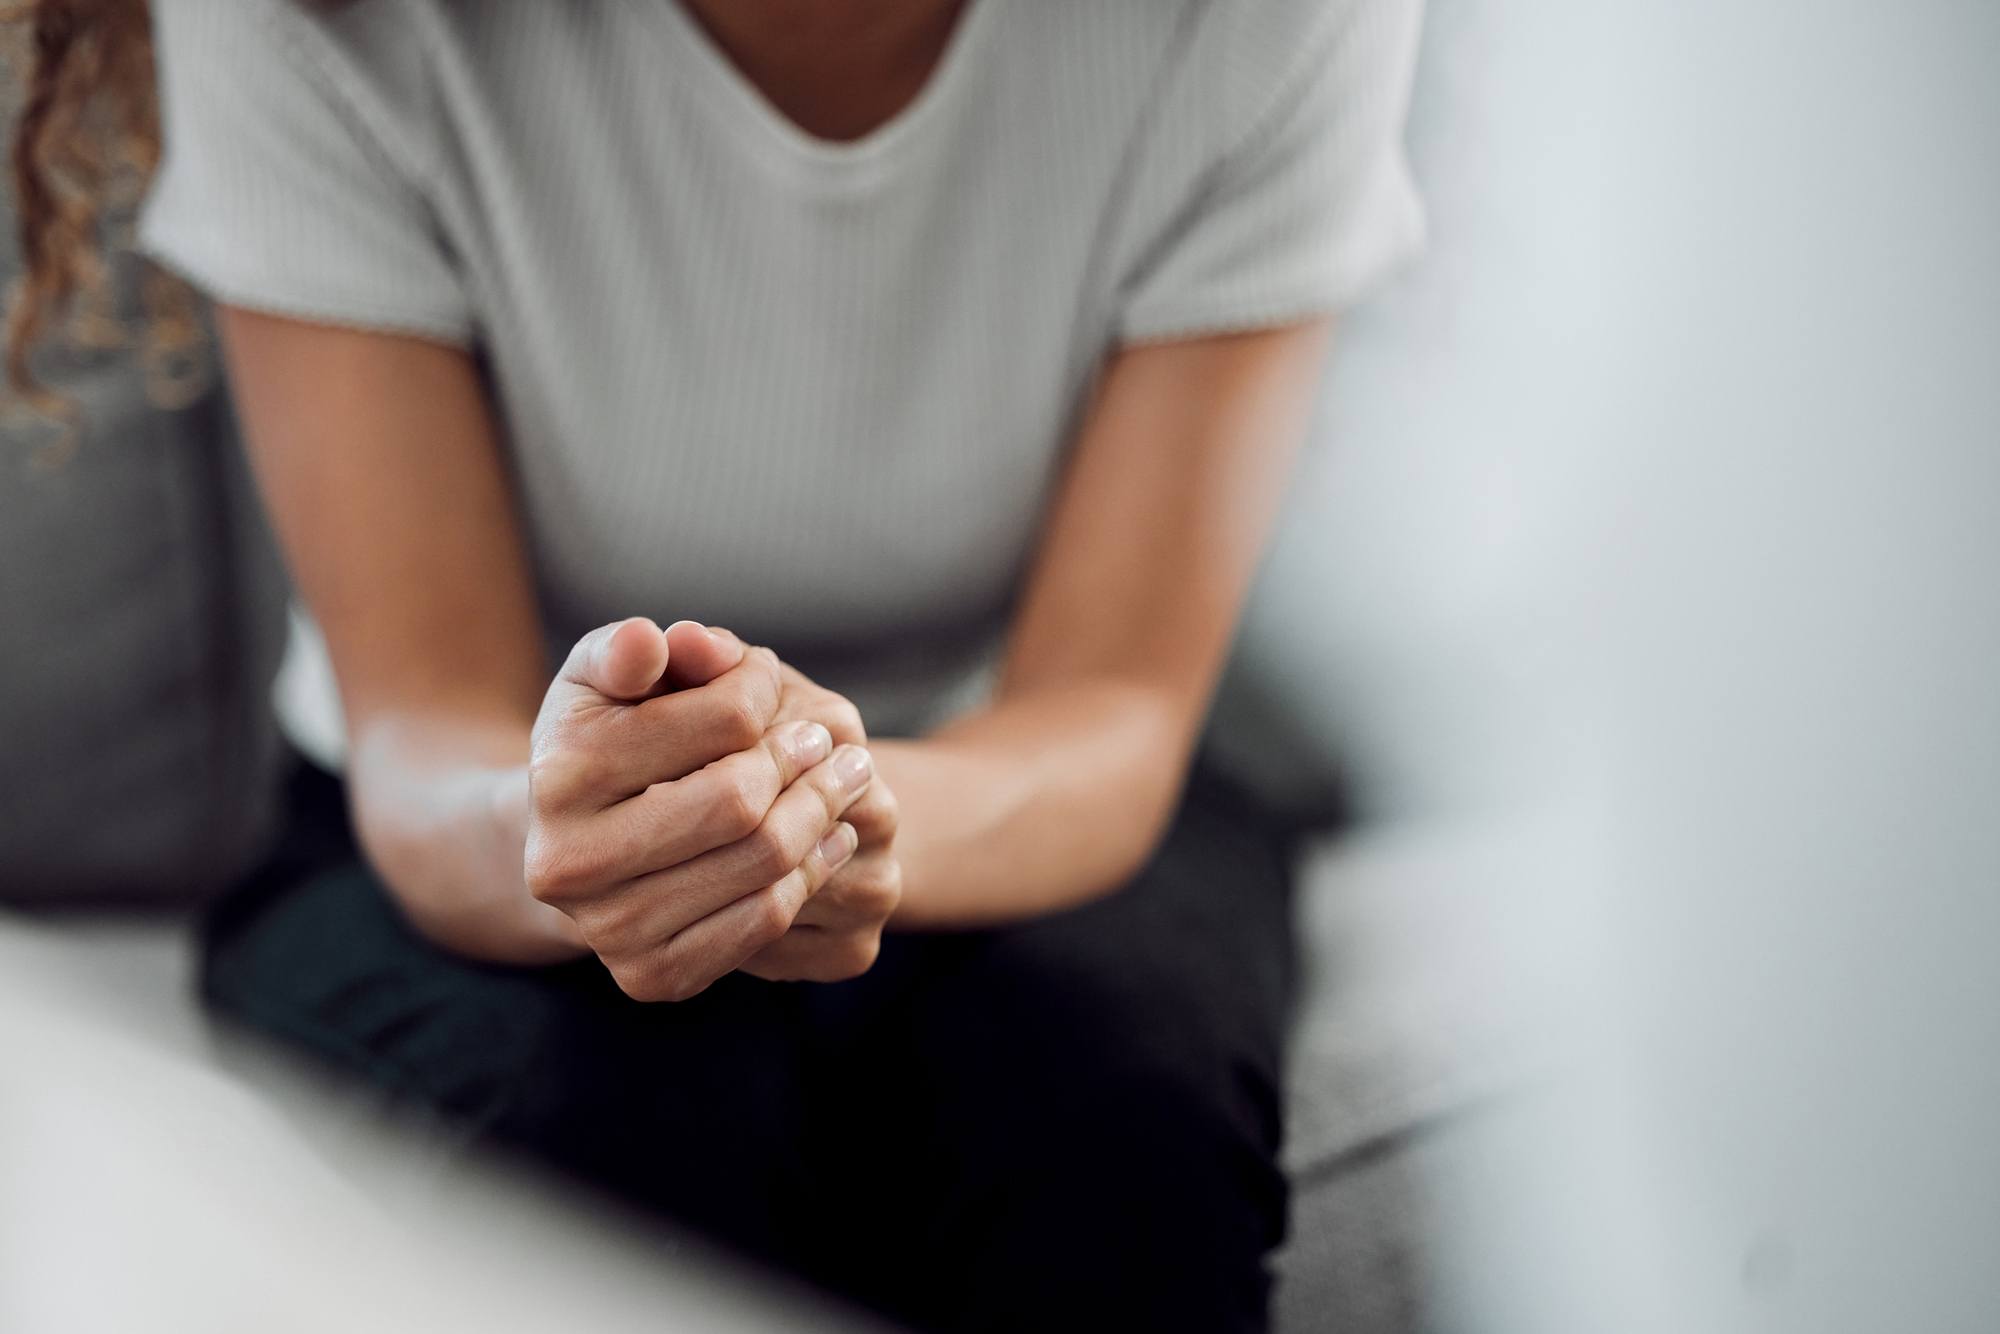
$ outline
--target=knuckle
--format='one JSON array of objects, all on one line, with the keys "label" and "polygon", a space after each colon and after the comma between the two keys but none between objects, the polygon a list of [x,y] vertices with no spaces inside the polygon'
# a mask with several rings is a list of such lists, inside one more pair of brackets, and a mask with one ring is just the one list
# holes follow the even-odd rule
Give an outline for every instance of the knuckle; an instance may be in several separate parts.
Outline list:
[{"label": "knuckle", "polygon": [[864,882],[866,898],[863,910],[880,919],[886,919],[899,906],[902,895],[902,869],[899,861],[892,858],[884,861],[875,874]]},{"label": "knuckle", "polygon": [[879,922],[886,920],[901,902],[901,872],[899,864],[890,860],[882,864],[869,866],[859,874],[843,874],[830,890],[843,911],[856,917]]},{"label": "knuckle", "polygon": [[845,933],[831,942],[826,961],[832,980],[843,980],[859,976],[870,970],[880,953],[880,933],[873,931]]},{"label": "knuckle", "polygon": [[733,675],[736,684],[767,713],[775,713],[785,694],[785,683],[782,665],[776,654],[768,647],[754,646],[747,651]]},{"label": "knuckle", "polygon": [[715,979],[698,974],[684,967],[675,967],[666,971],[654,999],[661,1002],[676,1003],[690,1000],[704,992]]},{"label": "knuckle", "polygon": [[741,685],[734,685],[720,695],[715,726],[718,740],[730,751],[741,751],[755,745],[762,737],[769,720],[764,704],[751,689]]},{"label": "knuckle", "polygon": [[531,758],[528,769],[531,797],[538,807],[561,807],[575,802],[588,789],[591,764],[587,756],[571,748],[556,746],[540,750]]},{"label": "knuckle", "polygon": [[541,902],[555,904],[573,901],[593,887],[602,871],[602,856],[572,840],[532,836],[524,856],[523,870],[525,883],[531,895]]},{"label": "knuckle", "polygon": [[574,905],[570,914],[593,951],[603,955],[617,955],[626,953],[628,944],[637,938],[637,915],[630,906],[601,902]]},{"label": "knuckle", "polygon": [[663,987],[664,978],[661,970],[651,966],[642,958],[607,963],[607,967],[621,991],[635,1001],[650,1002],[668,999]]},{"label": "knuckle", "polygon": [[725,774],[711,809],[712,833],[720,842],[732,842],[748,837],[757,831],[768,812],[769,805],[764,792],[747,772],[732,769]]},{"label": "knuckle", "polygon": [[657,956],[637,956],[608,966],[621,991],[634,1000],[650,1003],[669,1003],[687,1000],[706,989],[710,980],[698,976],[679,961]]},{"label": "knuckle", "polygon": [[792,848],[782,829],[772,822],[767,821],[745,840],[750,872],[758,879],[767,882],[776,881],[796,869],[804,857]]},{"label": "knuckle", "polygon": [[774,964],[760,956],[754,956],[738,966],[738,972],[767,981],[778,982],[797,980],[789,970]]},{"label": "knuckle", "polygon": [[774,943],[789,932],[794,914],[781,896],[770,889],[759,893],[752,901],[748,933],[751,941],[758,949]]}]

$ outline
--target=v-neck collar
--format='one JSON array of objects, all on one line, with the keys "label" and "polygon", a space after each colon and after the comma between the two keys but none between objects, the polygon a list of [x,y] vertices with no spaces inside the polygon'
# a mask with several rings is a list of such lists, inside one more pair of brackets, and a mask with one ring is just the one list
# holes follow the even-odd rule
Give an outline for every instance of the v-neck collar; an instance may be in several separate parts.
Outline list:
[{"label": "v-neck collar", "polygon": [[674,44],[688,55],[687,63],[724,103],[725,118],[739,123],[774,150],[821,168],[854,167],[887,159],[920,135],[963,80],[991,14],[1002,0],[966,0],[941,55],[916,96],[891,116],[859,138],[836,140],[812,134],[780,109],[737,66],[679,0],[659,0],[672,25]]}]

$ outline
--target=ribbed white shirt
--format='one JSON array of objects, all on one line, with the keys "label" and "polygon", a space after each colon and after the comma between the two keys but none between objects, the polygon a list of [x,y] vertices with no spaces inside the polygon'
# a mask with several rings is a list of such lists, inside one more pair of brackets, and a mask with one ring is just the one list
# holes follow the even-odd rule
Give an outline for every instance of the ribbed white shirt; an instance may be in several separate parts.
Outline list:
[{"label": "ribbed white shirt", "polygon": [[1422,219],[1399,142],[1418,25],[1418,0],[972,0],[925,91],[889,122],[856,142],[813,139],[762,98],[673,0],[375,0],[323,9],[288,0],[155,0],[167,151],[141,226],[146,247],[221,301],[307,319],[419,334],[475,349],[491,377],[553,649],[603,620],[637,614],[725,623],[856,697],[876,732],[914,731],[934,719],[987,657],[1008,612],[1093,375],[1119,345],[1290,322],[1349,302],[1417,246]]}]

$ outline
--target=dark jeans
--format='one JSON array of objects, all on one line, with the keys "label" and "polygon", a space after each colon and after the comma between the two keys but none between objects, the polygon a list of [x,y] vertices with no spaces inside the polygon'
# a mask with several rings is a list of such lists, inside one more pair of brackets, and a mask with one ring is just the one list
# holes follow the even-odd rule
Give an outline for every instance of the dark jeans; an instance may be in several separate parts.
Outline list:
[{"label": "dark jeans", "polygon": [[218,1007],[509,1145],[916,1324],[946,1330],[1253,1330],[1265,1327],[1268,1253],[1282,1238],[1287,1198],[1279,1168],[1281,1035],[1290,977],[1288,836],[1231,787],[1198,775],[1159,854],[1123,892],[1077,911],[1001,930],[891,937],[870,974],[837,985],[773,984],[734,974],[687,1003],[647,1005],[628,1000],[593,960],[541,971],[483,966],[438,951],[406,928],[350,844],[337,783],[310,771],[297,785],[292,836],[282,857],[215,910],[208,929],[204,990]]}]

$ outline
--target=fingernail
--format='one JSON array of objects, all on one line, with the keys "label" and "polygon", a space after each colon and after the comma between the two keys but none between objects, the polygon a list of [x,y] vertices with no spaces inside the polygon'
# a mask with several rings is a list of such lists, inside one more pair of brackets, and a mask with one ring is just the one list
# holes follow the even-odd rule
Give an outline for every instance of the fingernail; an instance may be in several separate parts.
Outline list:
[{"label": "fingernail", "polygon": [[832,749],[832,738],[827,728],[815,722],[804,722],[793,726],[784,742],[794,762],[802,768],[813,766],[825,759]]},{"label": "fingernail", "polygon": [[852,856],[858,845],[858,834],[852,825],[840,821],[818,843],[818,852],[828,869],[836,868],[843,864]]},{"label": "fingernail", "polygon": [[843,789],[851,790],[860,786],[868,779],[872,771],[872,758],[866,750],[858,746],[847,745],[834,752],[832,760],[835,776]]}]

